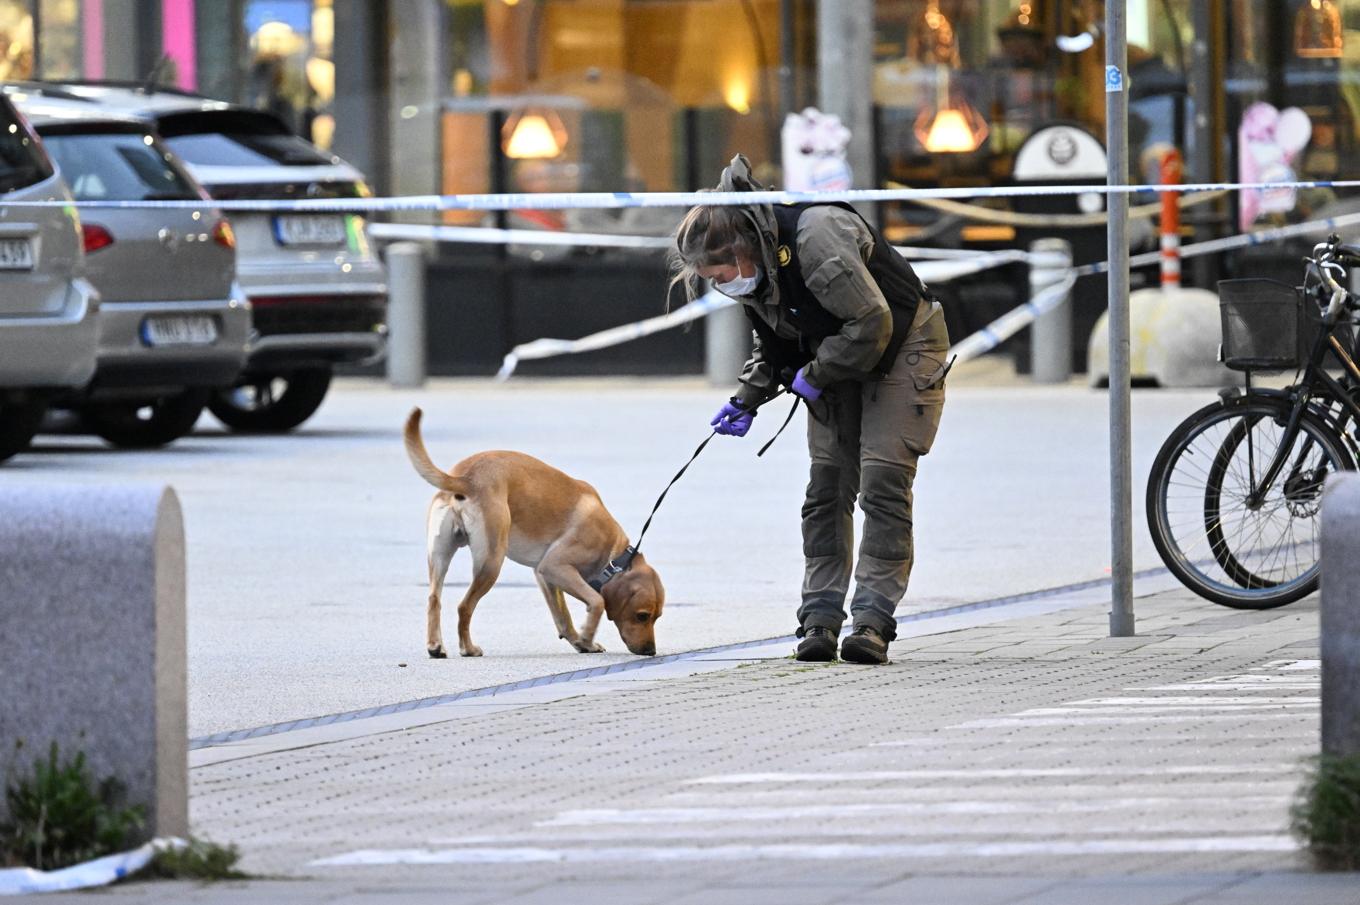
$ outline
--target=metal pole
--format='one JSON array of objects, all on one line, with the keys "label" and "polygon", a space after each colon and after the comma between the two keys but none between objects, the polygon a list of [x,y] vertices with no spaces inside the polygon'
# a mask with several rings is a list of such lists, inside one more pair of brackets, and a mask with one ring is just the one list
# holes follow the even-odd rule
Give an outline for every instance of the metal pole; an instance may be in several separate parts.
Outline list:
[{"label": "metal pole", "polygon": [[[1129,289],[1130,281],[1127,229],[1129,201],[1127,193],[1109,194],[1108,259],[1110,263],[1108,283],[1109,315],[1109,414],[1111,495],[1112,605],[1110,615],[1110,633],[1112,637],[1135,635],[1133,610],[1130,337]],[[1129,174],[1126,11],[1124,2],[1106,3],[1106,98],[1108,162],[1107,179],[1108,185],[1127,185]]]},{"label": "metal pole", "polygon": [[414,242],[397,242],[388,246],[386,258],[388,270],[389,297],[388,316],[389,338],[387,368],[389,382],[395,388],[418,388],[424,385],[426,374],[425,260],[423,246]]},{"label": "metal pole", "polygon": [[[1071,377],[1073,340],[1072,311],[1069,293],[1061,303],[1042,314],[1035,321],[1031,330],[1031,366],[1032,378],[1035,383],[1054,384],[1066,382]],[[1030,245],[1030,297],[1034,298],[1047,289],[1065,279],[1072,263],[1071,244],[1064,239],[1048,238],[1037,240]]]},{"label": "metal pole", "polygon": [[794,0],[780,0],[780,60],[779,67],[780,107],[778,120],[781,124],[788,113],[793,112],[796,103],[795,90],[795,77],[796,43]]},{"label": "metal pole", "polygon": [[750,353],[750,329],[748,321],[739,304],[709,312],[706,318],[705,331],[705,357],[706,377],[711,385],[726,386],[735,384]]}]

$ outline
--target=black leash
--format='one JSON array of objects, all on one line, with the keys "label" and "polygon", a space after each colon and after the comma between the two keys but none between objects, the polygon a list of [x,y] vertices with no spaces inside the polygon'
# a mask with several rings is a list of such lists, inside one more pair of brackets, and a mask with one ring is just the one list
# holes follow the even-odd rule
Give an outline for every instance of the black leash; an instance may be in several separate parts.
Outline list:
[{"label": "black leash", "polygon": [[[716,428],[698,446],[692,455],[669,482],[658,498],[644,524],[636,542],[627,547],[624,553],[607,564],[599,575],[587,583],[598,593],[605,583],[628,569],[637,553],[654,517],[671,489],[680,479],[718,433]],[[785,420],[773,438],[764,445],[757,455],[762,456],[778,438],[791,421],[802,398],[792,393],[795,401]],[[753,415],[764,405],[790,391],[786,387],[755,407],[744,411]]]}]

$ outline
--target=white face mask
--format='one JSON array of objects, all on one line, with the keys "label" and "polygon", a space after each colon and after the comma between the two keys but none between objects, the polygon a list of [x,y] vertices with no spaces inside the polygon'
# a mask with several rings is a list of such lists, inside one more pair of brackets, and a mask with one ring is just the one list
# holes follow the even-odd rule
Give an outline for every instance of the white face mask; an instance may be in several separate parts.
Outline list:
[{"label": "white face mask", "polygon": [[738,297],[751,295],[759,283],[762,275],[760,265],[754,265],[754,273],[750,276],[743,276],[739,275],[734,279],[724,283],[714,283],[713,287],[721,293],[730,297]]}]

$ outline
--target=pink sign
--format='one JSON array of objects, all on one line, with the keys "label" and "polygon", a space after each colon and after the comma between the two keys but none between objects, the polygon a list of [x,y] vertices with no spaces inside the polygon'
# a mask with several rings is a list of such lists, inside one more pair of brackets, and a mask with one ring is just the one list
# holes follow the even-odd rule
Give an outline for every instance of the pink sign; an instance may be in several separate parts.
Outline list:
[{"label": "pink sign", "polygon": [[[1239,127],[1239,180],[1244,183],[1284,183],[1297,181],[1297,159],[1311,139],[1312,127],[1308,117],[1300,108],[1292,107],[1281,111],[1267,102],[1257,102],[1248,108]],[[1243,189],[1240,194],[1240,228],[1246,232],[1262,214],[1290,212],[1295,208],[1296,192],[1291,188],[1270,188],[1266,189]]]}]

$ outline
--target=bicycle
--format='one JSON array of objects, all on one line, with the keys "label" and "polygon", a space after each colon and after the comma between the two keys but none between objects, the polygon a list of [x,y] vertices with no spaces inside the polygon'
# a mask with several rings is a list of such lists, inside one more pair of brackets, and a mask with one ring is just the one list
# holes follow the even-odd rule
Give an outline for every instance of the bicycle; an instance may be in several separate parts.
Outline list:
[{"label": "bicycle", "polygon": [[[1287,605],[1317,589],[1320,569],[1319,513],[1327,475],[1360,467],[1360,370],[1355,361],[1355,332],[1351,315],[1360,303],[1341,283],[1349,267],[1360,263],[1360,247],[1345,246],[1333,235],[1307,258],[1304,285],[1299,288],[1260,278],[1219,282],[1223,329],[1222,359],[1228,367],[1245,373],[1245,387],[1221,390],[1219,401],[1194,413],[1173,430],[1155,458],[1147,489],[1147,512],[1152,539],[1165,565],[1187,588],[1215,603],[1239,609],[1264,609]],[[1295,382],[1282,390],[1251,385],[1253,372],[1283,372],[1296,371]]]}]

